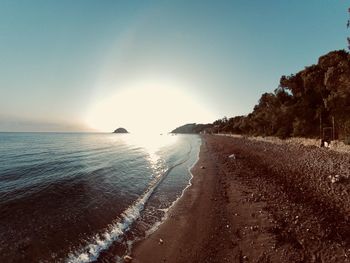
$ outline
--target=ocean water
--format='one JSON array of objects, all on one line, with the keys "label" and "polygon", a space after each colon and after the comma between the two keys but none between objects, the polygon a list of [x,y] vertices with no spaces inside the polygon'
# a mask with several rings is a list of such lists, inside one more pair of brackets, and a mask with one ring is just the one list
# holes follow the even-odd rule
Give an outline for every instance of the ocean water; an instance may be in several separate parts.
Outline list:
[{"label": "ocean water", "polygon": [[190,170],[197,160],[201,141],[200,137],[195,135],[172,135],[138,136],[130,134],[54,133],[0,133],[0,262],[120,262],[123,255],[129,253],[133,243],[153,231],[165,215],[167,210],[180,196],[189,183],[191,177]]}]

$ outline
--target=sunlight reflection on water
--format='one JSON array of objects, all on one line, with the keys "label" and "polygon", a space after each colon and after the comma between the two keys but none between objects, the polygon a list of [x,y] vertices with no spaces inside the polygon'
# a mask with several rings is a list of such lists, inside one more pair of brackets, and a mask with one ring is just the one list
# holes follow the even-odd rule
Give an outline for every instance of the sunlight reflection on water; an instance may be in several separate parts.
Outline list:
[{"label": "sunlight reflection on water", "polygon": [[166,135],[150,134],[127,134],[129,135],[123,136],[123,140],[129,145],[133,145],[137,147],[141,147],[145,151],[148,156],[148,161],[150,165],[150,168],[154,171],[154,175],[157,177],[161,175],[166,169],[164,162],[161,157],[161,156],[158,152],[165,147],[170,146],[175,144],[177,140],[177,136]]}]

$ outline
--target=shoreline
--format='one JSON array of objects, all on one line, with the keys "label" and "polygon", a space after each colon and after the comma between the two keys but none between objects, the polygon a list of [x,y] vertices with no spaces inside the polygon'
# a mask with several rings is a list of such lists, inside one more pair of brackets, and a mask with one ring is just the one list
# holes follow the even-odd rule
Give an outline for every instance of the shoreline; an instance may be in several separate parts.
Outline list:
[{"label": "shoreline", "polygon": [[[165,262],[169,263],[236,262],[350,262],[350,185],[347,180],[350,179],[350,155],[331,151],[325,151],[320,148],[289,144],[272,144],[268,142],[222,136],[203,135],[199,158],[192,170],[192,183],[177,202],[168,212],[168,216],[158,229],[141,241],[136,242],[131,252],[132,262],[141,263]],[[340,181],[333,182],[329,175],[342,174]],[[233,153],[235,158],[228,158]]]},{"label": "shoreline", "polygon": [[[190,170],[192,176],[187,187],[183,191],[182,196],[177,199],[169,209],[165,218],[155,231],[150,234],[144,239],[139,241],[134,244],[132,251],[133,262],[147,263],[148,262],[178,262],[189,262],[183,257],[184,251],[188,249],[190,242],[193,247],[199,238],[201,241],[206,236],[201,236],[199,231],[194,230],[192,225],[186,223],[195,220],[198,214],[202,214],[211,205],[211,201],[208,195],[201,195],[204,189],[212,191],[209,186],[215,178],[214,176],[206,176],[209,171],[213,169],[212,165],[206,155],[207,150],[205,141],[202,136],[202,142],[197,161]],[[208,220],[203,216],[201,222],[197,222],[197,228],[203,228],[208,225]],[[194,234],[198,238],[194,238],[190,233]],[[205,169],[201,169],[201,166],[205,166]],[[195,208],[195,213],[192,212]]]},{"label": "shoreline", "polygon": [[[172,203],[168,208],[164,209],[165,213],[161,220],[159,221],[148,230],[146,231],[145,236],[142,240],[146,239],[152,234],[156,231],[158,230],[159,226],[163,224],[168,218],[169,217],[169,213],[176,205],[180,199],[182,199],[187,189],[192,186],[192,181],[194,177],[192,170],[197,164],[199,160],[200,156],[200,150],[199,150],[195,161],[188,170],[190,177],[188,181],[188,183],[185,187],[181,192],[181,195],[175,200]],[[201,137],[201,143],[200,148],[201,148],[203,141]],[[139,241],[134,242],[137,243],[141,241]]]},{"label": "shoreline", "polygon": [[[292,137],[284,139],[279,138],[274,136],[247,136],[239,134],[223,133],[219,133],[217,134],[213,134],[211,135],[218,136],[224,136],[238,138],[245,138],[249,140],[258,141],[268,142],[278,144],[289,144],[300,145],[308,147],[312,146],[315,147],[320,147],[321,141],[320,139],[312,138],[296,137]],[[328,149],[327,147],[326,149],[335,151],[343,153],[350,153],[350,145],[346,145],[343,141],[337,140],[332,140]]]}]

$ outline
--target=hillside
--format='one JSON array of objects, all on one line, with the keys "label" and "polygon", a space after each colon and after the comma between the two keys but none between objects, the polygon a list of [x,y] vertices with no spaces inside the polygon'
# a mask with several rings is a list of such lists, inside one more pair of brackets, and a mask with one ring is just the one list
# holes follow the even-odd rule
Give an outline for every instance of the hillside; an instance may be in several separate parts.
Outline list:
[{"label": "hillside", "polygon": [[178,127],[172,131],[170,132],[173,133],[182,133],[186,134],[193,133],[199,133],[206,129],[210,128],[214,125],[210,124],[203,124],[189,123],[191,124],[186,124],[182,126]]},{"label": "hillside", "polygon": [[[295,74],[281,77],[279,87],[272,92],[263,94],[251,113],[245,116],[238,116],[230,118],[225,118],[215,121],[214,124],[220,132],[229,132],[241,134],[268,136],[277,136],[283,138],[296,136],[305,137],[314,137],[325,136],[323,131],[328,131],[329,135],[338,138],[347,140],[350,135],[350,54],[343,50],[331,52],[319,58],[317,64],[309,66]],[[334,126],[334,134],[331,133]]]}]

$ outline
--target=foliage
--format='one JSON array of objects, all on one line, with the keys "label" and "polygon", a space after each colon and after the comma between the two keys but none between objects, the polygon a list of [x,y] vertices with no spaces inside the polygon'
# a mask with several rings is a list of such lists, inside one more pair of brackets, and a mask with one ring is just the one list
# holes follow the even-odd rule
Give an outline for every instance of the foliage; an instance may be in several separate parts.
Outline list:
[{"label": "foliage", "polygon": [[337,135],[343,138],[350,135],[350,54],[343,50],[339,51],[334,51],[320,57],[317,64],[307,67],[296,74],[281,77],[279,87],[272,93],[264,93],[251,113],[246,116],[239,116],[231,118],[225,118],[215,121],[213,124],[215,128],[214,132],[229,132],[241,134],[267,136],[276,136],[283,138],[293,136],[312,137],[316,137],[320,135],[320,121],[323,127],[332,126],[332,120],[335,119]]},{"label": "foliage", "polygon": [[350,137],[345,137],[344,139],[344,143],[347,145],[350,145]]},{"label": "foliage", "polygon": [[[350,28],[350,8],[348,8],[349,20],[348,18],[347,24],[347,28]],[[348,44],[348,48],[350,51],[350,37],[347,37]]]},{"label": "foliage", "polygon": [[[335,133],[339,138],[343,138],[345,143],[350,144],[350,54],[344,50],[334,51],[320,57],[317,64],[307,67],[296,74],[281,77],[279,87],[272,93],[264,93],[261,97],[251,113],[246,116],[238,116],[230,118],[225,117],[216,121],[212,124],[203,125],[197,124],[190,124],[177,128],[172,132],[198,133],[202,131],[213,133],[233,133],[245,135],[276,136],[282,138],[286,138],[291,136],[312,137],[317,137],[321,135],[322,128],[335,126]],[[346,27],[350,28],[350,8],[348,9],[349,17]],[[350,50],[350,37],[348,37],[348,47]]]},{"label": "foliage", "polygon": [[195,133],[199,133],[206,129],[212,128],[213,124],[203,124],[189,123],[191,124],[186,124],[177,128],[170,132],[173,133],[190,133],[188,134]]}]

